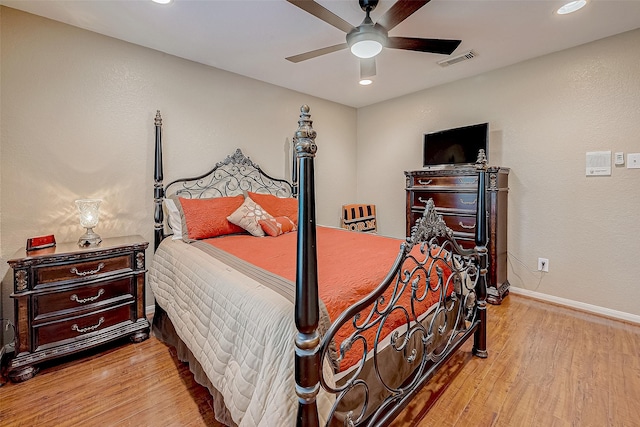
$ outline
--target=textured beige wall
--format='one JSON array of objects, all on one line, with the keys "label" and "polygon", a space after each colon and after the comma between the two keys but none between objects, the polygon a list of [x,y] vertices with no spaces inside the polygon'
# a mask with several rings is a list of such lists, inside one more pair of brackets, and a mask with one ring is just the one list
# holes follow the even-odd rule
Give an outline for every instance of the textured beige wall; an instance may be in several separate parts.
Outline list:
[{"label": "textured beige wall", "polygon": [[273,177],[289,177],[290,161],[285,152],[297,127],[300,105],[309,103],[317,134],[318,154],[316,162],[317,214],[319,224],[337,225],[341,204],[355,199],[356,109],[337,104],[240,76],[8,8],[2,7],[1,33],[2,61],[1,209],[0,244],[2,249],[3,305],[7,306],[11,283],[6,262],[31,236],[54,233],[58,241],[75,241],[82,232],[74,209],[74,200],[83,197],[102,197],[101,220],[95,231],[104,237],[138,233],[151,242],[153,238],[153,120],[156,109],[161,109],[164,121],[165,184],[177,178],[203,173],[239,147]]},{"label": "textured beige wall", "polygon": [[[403,171],[421,167],[422,135],[427,132],[486,121],[490,123],[490,164],[510,167],[508,236],[509,280],[513,286],[640,316],[638,277],[640,273],[640,169],[613,166],[611,177],[585,177],[585,153],[589,151],[640,152],[640,29],[630,32],[514,65],[509,67],[358,110],[358,199],[378,204],[379,228],[381,233],[400,237],[404,235],[405,196]],[[549,258],[550,272],[543,277],[536,270],[538,257]]]}]

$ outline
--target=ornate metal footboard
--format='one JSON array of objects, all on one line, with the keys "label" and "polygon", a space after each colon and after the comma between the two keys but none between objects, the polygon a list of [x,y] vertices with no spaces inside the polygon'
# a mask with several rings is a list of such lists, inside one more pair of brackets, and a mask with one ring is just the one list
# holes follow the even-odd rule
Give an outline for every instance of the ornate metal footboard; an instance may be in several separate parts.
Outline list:
[{"label": "ornate metal footboard", "polygon": [[[486,357],[486,278],[487,268],[485,180],[486,158],[481,150],[478,161],[479,180],[476,245],[474,249],[465,250],[455,240],[452,232],[437,213],[433,201],[429,200],[422,218],[416,223],[409,238],[403,245],[392,269],[376,290],[344,312],[333,324],[325,336],[321,338],[318,333],[318,301],[315,223],[314,158],[317,149],[308,107],[303,105],[294,141],[299,163],[299,220],[298,247],[295,320],[299,332],[295,339],[296,390],[299,400],[297,426],[318,426],[320,417],[317,412],[316,397],[321,387],[335,396],[335,402],[328,417],[327,425],[386,425],[394,418],[446,360],[470,337],[474,337],[473,353],[480,357]],[[359,351],[359,362],[337,380],[323,377],[321,366],[325,359],[330,358],[336,333],[346,326],[352,330],[337,350],[339,363],[349,351]],[[394,330],[384,345],[383,327],[393,315],[404,318],[402,326]],[[425,315],[417,309],[430,295],[435,295],[435,302]],[[365,332],[372,329],[376,332],[373,340],[365,338]]]}]

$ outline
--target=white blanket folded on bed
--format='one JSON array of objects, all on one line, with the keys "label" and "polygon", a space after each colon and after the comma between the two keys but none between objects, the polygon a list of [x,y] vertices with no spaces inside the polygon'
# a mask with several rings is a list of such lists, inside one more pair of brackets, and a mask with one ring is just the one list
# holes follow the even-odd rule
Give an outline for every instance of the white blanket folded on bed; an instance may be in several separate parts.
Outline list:
[{"label": "white blanket folded on bed", "polygon": [[[223,396],[227,407],[234,421],[240,426],[277,426],[294,425],[297,411],[294,374],[294,338],[297,332],[294,321],[293,305],[284,297],[242,274],[198,249],[182,242],[165,239],[156,252],[149,269],[149,284],[158,304],[165,310],[180,337],[197,359],[213,385]],[[322,420],[331,404],[330,397],[322,391],[317,398]],[[330,377],[330,370],[327,365],[324,376]]]}]

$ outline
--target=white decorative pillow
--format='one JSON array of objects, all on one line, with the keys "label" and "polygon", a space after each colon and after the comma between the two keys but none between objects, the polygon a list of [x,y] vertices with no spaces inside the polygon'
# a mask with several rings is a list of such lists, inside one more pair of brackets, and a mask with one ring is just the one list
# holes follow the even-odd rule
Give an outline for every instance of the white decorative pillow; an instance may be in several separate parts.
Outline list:
[{"label": "white decorative pillow", "polygon": [[257,204],[249,197],[245,197],[243,204],[233,213],[226,219],[233,224],[239,226],[248,231],[252,235],[260,237],[265,236],[265,233],[259,223],[260,220],[267,220],[273,218],[270,214],[265,211],[261,206]]},{"label": "white decorative pillow", "polygon": [[168,223],[170,227],[173,232],[172,239],[175,240],[182,239],[182,222],[180,212],[173,200],[169,198],[165,198],[164,203],[166,210],[168,214]]}]

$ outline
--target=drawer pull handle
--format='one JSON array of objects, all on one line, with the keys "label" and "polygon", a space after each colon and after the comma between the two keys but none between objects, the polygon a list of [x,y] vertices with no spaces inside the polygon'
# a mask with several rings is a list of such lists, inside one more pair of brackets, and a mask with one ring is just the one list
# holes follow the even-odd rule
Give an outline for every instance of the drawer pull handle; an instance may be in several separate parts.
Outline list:
[{"label": "drawer pull handle", "polygon": [[91,326],[90,326],[83,328],[79,328],[77,324],[73,324],[71,328],[74,331],[76,331],[80,333],[84,333],[92,331],[98,328],[103,324],[105,320],[104,317],[100,317],[98,324]]},{"label": "drawer pull handle", "polygon": [[418,182],[421,185],[428,185],[432,183],[432,179],[425,181],[418,179],[417,183]]},{"label": "drawer pull handle", "polygon": [[460,198],[460,202],[465,205],[475,205],[477,201],[477,198],[470,202],[465,201],[464,199]]},{"label": "drawer pull handle", "polygon": [[460,177],[459,179],[459,183],[464,184],[474,184],[478,183],[477,178],[468,178]]},{"label": "drawer pull handle", "polygon": [[459,224],[462,228],[467,229],[474,229],[476,225],[475,223],[472,225],[466,225],[461,222],[463,221],[460,221]]},{"label": "drawer pull handle", "polygon": [[98,273],[105,266],[104,263],[100,263],[95,270],[90,270],[83,272],[79,271],[76,267],[71,268],[71,273],[73,273],[77,275],[82,277],[88,275],[92,275]]},{"label": "drawer pull handle", "polygon": [[75,294],[74,294],[69,298],[73,301],[75,301],[81,304],[87,303],[88,302],[92,302],[96,300],[102,295],[104,294],[105,290],[101,288],[96,295],[92,297],[88,297],[83,299],[79,299],[77,295]]}]

